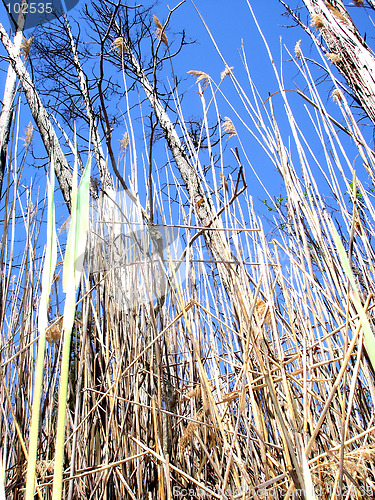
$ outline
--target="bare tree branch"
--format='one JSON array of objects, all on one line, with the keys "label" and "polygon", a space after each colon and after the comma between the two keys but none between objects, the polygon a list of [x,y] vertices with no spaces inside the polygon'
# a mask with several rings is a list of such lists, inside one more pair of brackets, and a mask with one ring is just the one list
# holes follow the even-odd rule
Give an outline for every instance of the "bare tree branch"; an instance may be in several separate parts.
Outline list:
[{"label": "bare tree branch", "polygon": [[90,126],[90,131],[93,142],[94,151],[99,171],[102,184],[104,189],[112,191],[114,188],[113,181],[109,172],[102,148],[100,136],[98,129],[97,122],[84,73],[81,66],[75,42],[69,24],[68,19],[64,15],[66,28],[69,38],[72,52],[74,60],[74,64],[77,72],[77,76],[79,81],[81,93],[85,103],[86,111]]}]

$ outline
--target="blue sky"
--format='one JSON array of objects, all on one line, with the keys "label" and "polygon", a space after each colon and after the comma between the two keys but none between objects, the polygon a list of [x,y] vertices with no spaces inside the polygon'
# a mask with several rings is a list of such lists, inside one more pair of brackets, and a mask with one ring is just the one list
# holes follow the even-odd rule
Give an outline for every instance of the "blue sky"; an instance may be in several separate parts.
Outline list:
[{"label": "blue sky", "polygon": [[[195,4],[208,26],[229,66],[233,67],[236,76],[249,92],[250,89],[239,52],[243,43],[250,71],[263,101],[271,94],[277,91],[278,87],[266,49],[253,19],[246,0],[196,0]],[[184,29],[188,38],[197,42],[187,47],[173,62],[175,73],[186,78],[182,83],[182,89],[188,91],[183,106],[185,116],[199,116],[201,109],[198,95],[192,91],[197,90],[194,77],[187,75],[188,70],[199,70],[207,72],[218,84],[223,65],[202,22],[191,1],[187,1],[172,17],[171,28],[167,31],[168,37],[173,38],[173,32]],[[257,0],[251,2],[255,14],[269,45],[278,68],[281,64],[281,44],[285,44],[292,54],[296,43],[300,38],[305,55],[314,54],[311,41],[300,28],[285,28],[291,22],[283,15],[284,7],[277,0],[261,1]],[[221,99],[220,104],[220,117],[228,116],[232,119],[242,138],[254,168],[262,178],[271,194],[277,197],[282,191],[282,181],[273,166],[254,139],[244,131],[228,105]],[[301,84],[296,68],[283,48],[283,68],[286,86],[292,89]],[[258,210],[266,209],[259,200],[264,199],[266,195],[251,171],[246,169],[248,193],[253,196]],[[369,34],[371,27],[364,9],[349,7],[350,13],[359,20]],[[168,13],[167,5],[173,8],[178,2],[161,1],[153,10],[163,23]],[[222,88],[228,98],[238,110],[242,107],[229,81],[225,81]],[[337,111],[329,96],[330,85],[321,85],[323,101],[333,113]],[[35,175],[38,183],[43,190],[43,171],[36,172],[29,168],[25,173],[25,183]],[[289,99],[295,104],[294,111],[298,117],[305,103],[290,92]],[[23,130],[30,118],[24,103],[20,125]],[[6,71],[6,64],[2,61],[0,77],[0,92],[4,87]],[[81,0],[76,8],[68,12],[73,19],[78,19],[79,11],[83,4]],[[281,96],[275,96],[274,101],[275,107],[282,106]],[[237,146],[235,137],[226,143],[228,148]],[[33,28],[27,31],[28,37],[33,35]],[[117,142],[122,131],[118,130]]]}]

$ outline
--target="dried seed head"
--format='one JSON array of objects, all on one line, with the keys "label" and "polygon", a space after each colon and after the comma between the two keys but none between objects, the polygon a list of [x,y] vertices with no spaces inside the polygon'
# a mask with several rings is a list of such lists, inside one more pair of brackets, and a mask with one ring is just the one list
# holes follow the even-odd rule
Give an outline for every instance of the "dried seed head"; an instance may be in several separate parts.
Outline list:
[{"label": "dried seed head", "polygon": [[[255,309],[258,315],[260,320],[262,320],[267,307],[266,303],[261,299],[257,299]],[[271,324],[271,314],[269,308],[268,310],[265,319],[265,323]]]},{"label": "dried seed head", "polygon": [[160,21],[154,13],[153,15],[153,20],[155,24],[156,28],[156,29],[155,33],[158,39],[162,39],[161,40],[168,48],[168,39],[164,31],[163,30],[163,26]]},{"label": "dried seed head", "polygon": [[55,320],[49,327],[46,331],[46,339],[49,343],[53,343],[59,341],[61,337],[62,333],[63,316],[62,318],[62,316],[58,319],[57,323]]},{"label": "dried seed head", "polygon": [[[358,448],[350,452],[344,454],[344,466],[347,471],[354,475],[359,474],[366,477],[370,469],[366,463],[372,463],[375,457],[375,449],[374,445],[366,445]],[[335,457],[319,464],[317,468],[319,475],[324,474],[328,476],[326,480],[331,478],[333,479],[337,474],[340,464],[336,457]]]},{"label": "dried seed head", "polygon": [[338,64],[341,60],[339,56],[339,55],[333,53],[330,53],[326,54],[327,59],[328,59],[334,64]]},{"label": "dried seed head", "polygon": [[220,177],[222,186],[224,191],[227,192],[229,191],[229,188],[228,183],[223,172],[220,172]]},{"label": "dried seed head", "polygon": [[221,73],[221,80],[222,80],[227,76],[231,74],[231,69],[232,71],[233,67],[230,67],[226,65],[224,70]]},{"label": "dried seed head", "polygon": [[316,14],[313,14],[311,18],[311,25],[316,28],[319,29],[323,28],[324,26],[324,22],[322,17]]},{"label": "dried seed head", "polygon": [[128,132],[125,132],[123,135],[122,139],[120,141],[120,152],[121,156],[124,156],[126,153],[130,141]]},{"label": "dried seed head", "polygon": [[300,58],[302,54],[301,47],[301,40],[302,39],[298,40],[295,46],[294,50],[296,59],[300,59]]},{"label": "dried seed head", "polygon": [[356,6],[363,6],[363,0],[353,0],[353,4]]},{"label": "dried seed head", "polygon": [[332,97],[335,102],[341,102],[343,97],[343,96],[342,92],[339,89],[335,89],[332,93]]},{"label": "dried seed head", "polygon": [[198,385],[197,386],[188,391],[185,395],[185,399],[200,399],[201,397],[201,387],[202,386]]},{"label": "dried seed head", "polygon": [[21,48],[23,52],[25,60],[26,61],[29,55],[30,48],[34,38],[34,36],[33,36],[28,39],[24,37],[23,36],[23,40],[21,44]]},{"label": "dried seed head", "polygon": [[233,136],[237,135],[236,130],[230,118],[229,117],[225,117],[225,120],[223,125],[224,133],[229,135],[229,138],[233,137]]},{"label": "dried seed head", "polygon": [[201,81],[202,81],[203,85],[205,86],[209,84],[210,80],[210,76],[206,73],[202,71],[192,70],[188,71],[188,75],[189,74],[197,77],[197,83]]},{"label": "dried seed head", "polygon": [[112,44],[113,50],[115,50],[118,54],[121,57],[126,50],[127,46],[125,39],[121,36],[119,37],[117,37]]},{"label": "dried seed head", "polygon": [[60,228],[59,232],[59,236],[62,232],[68,232],[70,227],[71,217],[69,216],[65,222],[64,222]]},{"label": "dried seed head", "polygon": [[329,2],[326,1],[324,2],[326,6],[332,13],[336,18],[346,24],[348,24],[348,20],[347,19],[341,11],[329,3]]},{"label": "dried seed head", "polygon": [[47,460],[38,460],[36,463],[36,472],[37,474],[41,479],[43,482],[47,474],[52,475],[54,472],[54,466],[55,468],[54,460],[49,461]]},{"label": "dried seed head", "polygon": [[24,141],[24,146],[27,148],[31,143],[33,135],[33,130],[34,130],[31,122],[30,121],[26,129],[25,130],[25,137],[21,139]]},{"label": "dried seed head", "polygon": [[366,461],[371,462],[374,460],[375,456],[375,445],[371,444],[369,445],[365,445],[357,448],[346,455],[347,459],[359,461],[362,460]]},{"label": "dried seed head", "polygon": [[184,451],[190,443],[192,438],[196,431],[199,427],[199,423],[198,422],[202,422],[204,413],[202,407],[198,412],[195,418],[195,420],[199,421],[197,422],[189,422],[182,436],[180,437],[179,442],[180,452]]}]

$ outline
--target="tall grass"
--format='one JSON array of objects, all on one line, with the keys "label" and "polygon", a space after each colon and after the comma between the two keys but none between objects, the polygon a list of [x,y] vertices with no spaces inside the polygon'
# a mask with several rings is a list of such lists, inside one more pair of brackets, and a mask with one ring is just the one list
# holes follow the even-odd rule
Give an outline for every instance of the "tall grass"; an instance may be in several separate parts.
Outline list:
[{"label": "tall grass", "polygon": [[[300,48],[296,67],[306,87],[298,102],[284,90],[283,78],[274,67],[279,83],[278,93],[264,102],[256,88],[244,58],[248,81],[240,83],[227,63],[225,77],[236,91],[241,104],[235,106],[221,133],[228,132],[214,145],[208,133],[205,148],[191,141],[181,103],[174,97],[184,140],[216,208],[221,226],[217,227],[230,254],[215,262],[194,216],[194,206],[188,199],[169,157],[164,179],[157,172],[153,179],[153,198],[157,224],[179,228],[185,241],[183,276],[167,259],[158,267],[171,269],[164,296],[146,302],[134,283],[134,308],[122,308],[123,294],[128,293],[102,245],[95,246],[96,255],[106,266],[81,278],[70,349],[63,482],[66,498],[129,498],[134,499],[219,498],[275,498],[307,497],[334,498],[341,495],[374,494],[374,371],[366,335],[374,331],[374,210],[372,193],[365,184],[373,181],[375,157],[327,65],[337,99],[333,118],[329,113]],[[13,192],[9,184],[4,209],[4,234],[1,247],[2,287],[0,396],[2,415],[0,431],[6,465],[6,493],[9,498],[22,498],[25,487],[26,449],[29,434],[37,318],[33,305],[38,301],[40,267],[34,256],[37,239],[44,237],[37,224],[40,207],[19,196],[16,178]],[[56,272],[46,355],[37,460],[37,484],[40,497],[52,498],[57,412],[56,392],[60,376],[60,266]],[[253,136],[283,180],[286,201],[272,205],[273,228],[254,211],[251,186],[242,191],[244,177],[253,167],[245,143]],[[221,88],[207,75],[204,90],[196,84],[202,104],[202,136],[210,120],[220,120],[220,108],[227,99]],[[22,211],[22,228],[27,242],[17,275],[12,269],[16,222],[15,207]],[[236,166],[231,177],[224,168],[229,153]],[[223,283],[223,274],[236,275],[236,284]],[[354,169],[356,155],[364,166]],[[342,249],[332,228],[337,227]],[[261,171],[254,167],[263,184]]]}]

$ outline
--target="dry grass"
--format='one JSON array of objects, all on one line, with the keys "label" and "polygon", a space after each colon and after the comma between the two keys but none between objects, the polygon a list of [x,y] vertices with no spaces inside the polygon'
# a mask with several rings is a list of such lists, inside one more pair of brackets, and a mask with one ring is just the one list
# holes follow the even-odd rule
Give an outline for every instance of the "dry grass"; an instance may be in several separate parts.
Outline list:
[{"label": "dry grass", "polygon": [[[227,74],[245,106],[233,110],[233,119],[242,124],[232,134],[228,117],[222,130],[235,138],[245,165],[237,166],[225,189],[211,150],[224,162],[224,137],[214,145],[207,139],[210,148],[199,150],[189,139],[186,122],[179,121],[189,155],[196,160],[197,169],[212,162],[206,174],[207,188],[219,215],[223,245],[230,250],[221,262],[210,260],[210,248],[195,228],[194,201],[186,202],[186,194],[169,163],[165,174],[173,182],[178,206],[159,189],[153,194],[160,224],[181,226],[186,248],[184,283],[171,276],[163,300],[147,303],[141,300],[135,274],[125,286],[112,268],[82,278],[71,353],[64,480],[67,498],[82,499],[116,498],[147,499],[223,498],[223,491],[231,492],[230,498],[262,498],[268,491],[272,498],[291,498],[297,484],[306,482],[302,458],[305,451],[314,484],[325,489],[320,498],[328,498],[334,487],[367,488],[373,495],[375,430],[373,401],[375,397],[374,372],[367,355],[350,287],[328,227],[332,219],[336,220],[358,281],[357,286],[370,321],[374,325],[374,209],[372,192],[365,188],[367,180],[374,181],[375,159],[341,92],[336,105],[337,120],[344,122],[348,135],[339,134],[324,105],[306,64],[299,66],[311,105],[305,109],[309,138],[304,135],[305,128],[295,119],[285,91],[263,103],[248,73],[251,91],[247,94],[229,68]],[[32,395],[37,315],[35,308],[39,295],[40,261],[35,260],[42,207],[26,195],[18,196],[17,183],[14,192],[9,185],[3,213],[1,308],[0,395],[0,441],[6,450],[6,481],[8,498],[22,498]],[[285,184],[285,206],[273,205],[274,224],[271,237],[247,193],[236,195],[239,171],[253,168],[242,144],[251,135],[259,142]],[[51,499],[56,417],[56,392],[60,352],[59,319],[50,328],[50,342],[47,348],[38,458],[39,498]],[[19,269],[12,268],[16,223],[27,241]],[[52,300],[51,320],[59,317],[59,289],[56,285]],[[353,160],[358,154],[364,166],[357,174],[356,191],[349,184],[354,178]],[[122,297],[132,287],[136,307],[121,308]],[[189,72],[203,83],[213,82],[204,72]],[[319,189],[324,178],[329,194],[330,205]],[[282,98],[286,117],[273,107]],[[16,221],[14,206],[23,214],[22,225]],[[118,39],[114,45],[121,55],[124,42]],[[209,99],[216,100],[221,92],[214,88]],[[205,114],[209,109],[200,93]]]}]

